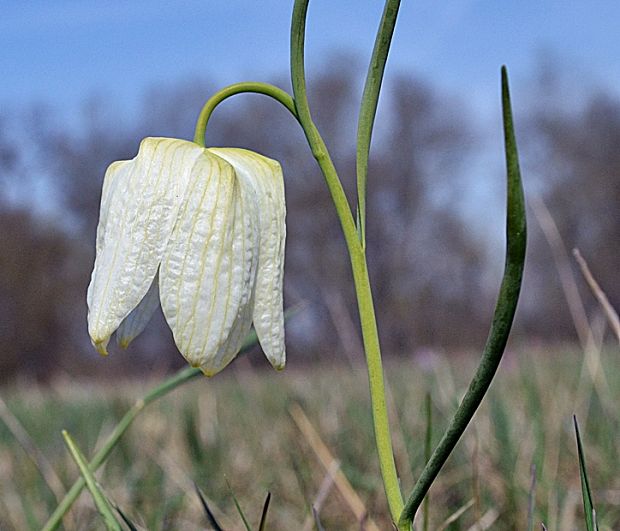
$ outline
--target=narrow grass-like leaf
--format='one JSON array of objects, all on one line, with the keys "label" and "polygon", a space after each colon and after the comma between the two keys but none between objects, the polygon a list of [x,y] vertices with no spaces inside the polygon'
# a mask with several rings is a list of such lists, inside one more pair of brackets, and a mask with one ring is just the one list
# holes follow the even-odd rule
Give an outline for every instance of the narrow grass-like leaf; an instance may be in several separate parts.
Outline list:
[{"label": "narrow grass-like leaf", "polygon": [[357,187],[358,196],[357,219],[357,229],[363,248],[365,245],[366,193],[367,171],[371,140],[381,86],[391,42],[400,5],[400,0],[386,0],[375,42],[366,78],[358,121],[356,157]]},{"label": "narrow grass-like leaf", "polygon": [[234,502],[236,508],[243,522],[246,531],[252,531],[248,521],[237,499],[230,483],[226,477],[226,482]]},{"label": "narrow grass-like leaf", "polygon": [[490,330],[479,365],[462,400],[431,458],[426,465],[407,500],[399,518],[399,526],[404,527],[412,523],[416,513],[426,494],[473,417],[489,387],[501,361],[512,325],[519,297],[523,275],[526,246],[526,223],[525,202],[519,166],[518,154],[513,122],[506,67],[501,68],[501,79],[503,121],[507,175],[506,244],[505,265],[504,272]]},{"label": "narrow grass-like leaf", "polygon": [[126,524],[130,531],[138,531],[137,526],[132,522],[128,516],[126,516],[119,506],[115,505],[114,507],[122,519],[125,524]]},{"label": "narrow grass-like leaf", "polygon": [[220,526],[215,517],[210,509],[202,492],[196,483],[194,483],[195,490],[200,500],[207,519],[210,525],[213,527],[214,531],[223,531],[223,528]]},{"label": "narrow grass-like leaf", "polygon": [[269,491],[268,493],[263,506],[261,517],[259,525],[259,531],[265,531],[266,525],[267,515],[271,498],[271,494]]},{"label": "narrow grass-like leaf", "polygon": [[536,467],[535,463],[532,463],[531,468],[531,477],[530,488],[528,498],[528,524],[527,531],[533,531],[534,527],[534,517],[535,501],[536,479],[537,479],[536,472]]},{"label": "narrow grass-like leaf", "polygon": [[104,520],[107,529],[111,531],[122,531],[120,524],[114,515],[112,507],[105,496],[101,491],[92,473],[88,467],[88,462],[75,443],[67,431],[63,429],[62,434],[73,458],[78,466],[81,473],[92,496],[98,511]]},{"label": "narrow grass-like leaf", "polygon": [[584,453],[581,440],[578,424],[576,416],[573,416],[574,426],[576,436],[580,474],[583,502],[587,531],[598,531],[598,527],[596,519],[596,514],[590,488],[587,473]]}]

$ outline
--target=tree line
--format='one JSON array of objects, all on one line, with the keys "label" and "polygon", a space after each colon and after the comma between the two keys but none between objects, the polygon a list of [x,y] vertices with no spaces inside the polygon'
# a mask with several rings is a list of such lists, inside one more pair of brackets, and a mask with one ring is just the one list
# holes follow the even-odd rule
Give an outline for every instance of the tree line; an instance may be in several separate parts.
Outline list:
[{"label": "tree line", "polygon": [[[58,374],[86,376],[166,370],[182,365],[160,314],[128,352],[115,352],[105,361],[91,350],[87,334],[85,294],[92,265],[102,177],[109,162],[134,157],[140,139],[147,135],[191,138],[198,110],[217,86],[205,80],[149,90],[137,118],[125,117],[112,102],[93,98],[84,105],[80,123],[67,124],[58,113],[39,106],[24,114],[0,114],[0,380],[25,374],[44,380]],[[428,348],[456,351],[480,348],[487,331],[502,266],[503,166],[488,170],[492,180],[472,178],[471,164],[477,150],[484,149],[481,131],[466,103],[407,73],[387,79],[370,158],[367,233],[370,271],[385,355],[412,356]],[[286,306],[302,305],[287,327],[287,347],[292,365],[318,360],[354,363],[362,355],[346,251],[326,188],[301,133],[286,111],[257,95],[228,101],[217,110],[207,132],[209,145],[247,147],[281,161],[285,173],[288,215],[285,297]],[[579,247],[614,305],[620,301],[618,278],[620,227],[620,101],[602,90],[584,96],[578,106],[534,103],[525,115],[516,117],[527,191],[544,201],[566,245]],[[524,296],[515,329],[516,340],[574,341],[575,334],[551,252],[534,216],[530,215],[530,247]],[[358,76],[349,62],[334,58],[330,73],[316,77],[310,85],[311,105],[316,109],[317,123],[331,150],[350,198],[355,191],[355,119],[360,88]],[[491,228],[472,223],[478,211],[497,211]],[[491,189],[489,204],[480,205],[475,191]],[[585,304],[595,309],[595,302],[584,288]]]}]

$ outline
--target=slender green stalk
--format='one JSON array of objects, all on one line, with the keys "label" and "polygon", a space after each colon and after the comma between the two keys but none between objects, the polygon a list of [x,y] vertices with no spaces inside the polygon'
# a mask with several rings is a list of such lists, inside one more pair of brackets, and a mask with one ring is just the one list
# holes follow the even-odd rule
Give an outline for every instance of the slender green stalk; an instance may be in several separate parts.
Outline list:
[{"label": "slender green stalk", "polygon": [[105,496],[99,487],[92,473],[89,469],[88,464],[84,456],[68,432],[63,429],[62,434],[73,458],[76,462],[98,510],[104,520],[107,529],[111,531],[122,531],[119,523],[113,513],[113,509]]},{"label": "slender green stalk", "polygon": [[[304,131],[313,154],[324,176],[341,224],[351,261],[368,370],[376,443],[384,486],[391,514],[394,521],[398,521],[403,505],[403,501],[394,460],[385,395],[384,379],[376,320],[365,253],[358,236],[350,206],[328,151],[311,117],[307,96],[304,63],[304,45],[306,16],[309,0],[296,0],[293,10],[291,30],[291,71],[294,99],[299,121]],[[409,529],[409,524],[405,524],[401,529]]]},{"label": "slender green stalk", "polygon": [[514,130],[506,68],[502,66],[502,99],[504,132],[507,172],[506,260],[504,273],[490,331],[479,366],[464,397],[441,440],[424,469],[404,507],[400,520],[402,524],[412,522],[425,495],[474,415],[489,387],[501,360],[512,324],[520,292],[526,249],[526,226],[525,203],[519,167],[517,148]]},{"label": "slender green stalk", "polygon": [[365,248],[366,200],[366,189],[369,154],[372,134],[381,86],[391,42],[400,5],[400,0],[387,0],[385,5],[375,42],[364,88],[358,122],[356,159],[358,205],[358,230],[362,247]]},{"label": "slender green stalk", "polygon": [[206,127],[212,113],[216,106],[226,99],[234,95],[242,93],[255,93],[265,95],[274,99],[283,105],[296,117],[295,105],[291,96],[283,90],[271,84],[259,82],[241,82],[226,87],[215,94],[206,102],[199,115],[195,129],[194,142],[204,147]]}]

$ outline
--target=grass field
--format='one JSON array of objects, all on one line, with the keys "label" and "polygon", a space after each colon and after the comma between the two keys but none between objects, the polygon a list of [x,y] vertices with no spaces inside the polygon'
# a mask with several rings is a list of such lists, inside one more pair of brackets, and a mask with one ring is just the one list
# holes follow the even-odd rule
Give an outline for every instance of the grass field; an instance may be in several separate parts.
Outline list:
[{"label": "grass field", "polygon": [[[224,529],[242,529],[231,490],[253,526],[257,525],[267,491],[272,493],[267,530],[313,529],[311,506],[316,505],[325,530],[360,529],[359,516],[366,510],[365,529],[391,529],[374,448],[365,370],[323,366],[303,370],[256,373],[234,368],[211,380],[197,379],[144,410],[97,476],[105,492],[135,522],[148,529],[206,529],[207,523],[193,484],[200,486]],[[531,350],[507,354],[488,396],[430,493],[430,529],[528,529],[528,499],[532,496],[535,528],[543,521],[549,530],[584,529],[578,464],[571,414],[579,418],[600,529],[620,529],[620,358],[617,347],[591,357],[589,365],[575,349]],[[4,404],[0,426],[0,530],[38,529],[79,474],[59,432],[67,428],[86,455],[91,455],[128,408],[156,382],[126,382],[118,385],[57,380],[50,388],[20,385],[0,390]],[[430,355],[419,361],[388,363],[389,400],[397,465],[402,482],[408,491],[424,464],[425,395],[431,392],[435,443],[463,392],[476,359]],[[84,491],[65,520],[66,529],[101,529],[103,525],[89,494]],[[27,432],[31,445],[25,452],[15,437],[25,438]],[[47,483],[34,463],[44,468]],[[51,466],[47,471],[38,451]]]}]

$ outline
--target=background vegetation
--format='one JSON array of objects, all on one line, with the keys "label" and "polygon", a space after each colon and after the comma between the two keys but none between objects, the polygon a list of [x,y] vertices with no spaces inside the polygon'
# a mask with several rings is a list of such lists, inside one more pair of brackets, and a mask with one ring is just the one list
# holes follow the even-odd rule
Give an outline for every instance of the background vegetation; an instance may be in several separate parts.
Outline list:
[{"label": "background vegetation", "polygon": [[[275,530],[296,528],[309,520],[311,504],[321,503],[320,518],[327,529],[359,529],[360,510],[369,512],[366,528],[389,528],[372,442],[366,379],[359,365],[362,355],[343,241],[324,185],[295,125],[282,110],[256,96],[226,104],[212,120],[209,144],[248,147],[283,161],[287,184],[288,228],[285,298],[287,305],[305,304],[287,328],[288,370],[279,375],[264,371],[262,356],[250,353],[214,381],[197,381],[155,405],[137,421],[98,477],[108,495],[148,529],[199,529],[206,523],[191,481],[201,486],[226,529],[241,528],[226,479],[249,516],[258,517],[267,490],[273,493],[269,522]],[[534,519],[552,529],[581,529],[580,486],[570,414],[578,414],[601,530],[620,527],[620,487],[616,467],[620,454],[618,350],[596,301],[580,276],[568,251],[578,246],[614,307],[620,306],[618,276],[620,229],[620,102],[602,91],[576,95],[568,108],[555,96],[567,88],[561,78],[547,72],[545,76],[532,76],[531,91],[515,115],[530,206],[530,243],[526,282],[510,349],[488,399],[432,491],[431,529],[525,529],[531,497]],[[145,135],[191,137],[196,113],[215,85],[204,81],[150,90],[139,119],[125,117],[113,102],[95,98],[85,104],[81,124],[68,124],[52,109],[36,105],[26,113],[0,112],[0,414],[0,529],[37,529],[78,474],[59,436],[64,427],[89,456],[143,389],[166,373],[183,365],[160,315],[129,352],[115,352],[104,361],[91,350],[86,331],[85,293],[94,256],[94,237],[102,176],[110,161],[133,157],[139,141]],[[423,467],[424,396],[431,391],[435,435],[439,434],[458,402],[485,336],[501,270],[503,171],[500,149],[493,183],[474,174],[477,151],[500,132],[500,122],[484,127],[470,115],[466,103],[407,73],[388,77],[374,141],[369,178],[368,248],[383,346],[389,361],[388,376],[398,469],[408,486]],[[359,87],[352,58],[333,57],[328,74],[314,79],[310,89],[318,123],[349,186],[354,187],[354,113]],[[69,529],[99,528],[91,500],[84,493],[65,525]],[[302,427],[305,415],[329,453]],[[404,416],[405,404],[420,404],[419,411]],[[343,476],[353,490],[342,487]]]},{"label": "background vegetation", "polygon": [[[202,378],[146,409],[97,476],[106,494],[135,522],[149,529],[204,529],[207,523],[192,482],[201,487],[224,529],[242,529],[230,488],[252,524],[256,526],[267,491],[273,493],[267,528],[276,530],[313,529],[311,506],[316,506],[325,529],[360,529],[360,520],[365,520],[365,529],[390,529],[389,517],[374,451],[364,369],[322,366],[256,378],[252,372],[236,369],[208,382]],[[530,349],[509,353],[487,400],[430,493],[430,529],[526,529],[530,513],[538,529],[543,521],[550,530],[584,529],[577,456],[571,414],[579,416],[600,530],[617,529],[620,524],[620,486],[615,465],[620,457],[620,422],[616,411],[620,389],[616,350],[600,354],[604,382],[594,383],[580,352],[563,349],[553,352]],[[59,476],[57,482],[69,486],[79,474],[58,434],[63,427],[73,433],[80,447],[90,455],[131,404],[145,392],[149,384],[87,386],[63,381],[44,391],[17,385],[3,392],[7,405]],[[410,486],[424,463],[425,416],[422,407],[410,414],[412,404],[424,404],[426,392],[431,392],[435,442],[463,392],[474,361],[469,356],[450,359],[430,354],[422,365],[394,361],[388,365],[390,405],[398,470],[404,483]],[[57,503],[54,493],[33,463],[37,453],[23,451],[5,426],[0,425],[0,444],[3,481],[0,486],[0,529],[38,529]],[[102,525],[88,492],[84,492],[65,521],[66,529],[99,529]]]},{"label": "background vegetation", "polygon": [[[59,373],[78,375],[144,373],[181,364],[161,317],[128,353],[113,354],[108,360],[99,359],[90,347],[85,328],[85,292],[92,266],[101,179],[109,162],[133,157],[140,138],[148,135],[190,137],[197,111],[214,86],[204,81],[150,90],[139,119],[125,119],[114,103],[95,98],[84,105],[83,123],[70,125],[52,110],[39,105],[24,115],[0,115],[0,348],[0,381],[25,373],[44,381]],[[485,336],[501,270],[503,175],[500,146],[495,170],[475,173],[476,153],[489,151],[487,143],[501,134],[499,121],[485,130],[469,114],[465,101],[440,92],[412,75],[400,74],[388,78],[373,146],[369,184],[368,248],[381,333],[385,354],[408,358],[428,347],[452,351],[479,348]],[[530,212],[530,248],[523,298],[513,334],[518,341],[554,343],[576,339],[573,325],[553,256],[537,222],[546,205],[568,249],[578,246],[615,307],[620,299],[617,244],[620,239],[620,177],[620,102],[603,92],[575,96],[571,108],[561,107],[556,96],[567,89],[560,78],[546,71],[543,81],[532,80],[532,94],[514,98],[529,105],[517,106],[516,125],[524,162],[524,180],[534,213]],[[340,361],[361,359],[350,278],[342,240],[328,194],[296,125],[282,109],[256,95],[228,102],[214,117],[208,140],[213,145],[234,145],[252,148],[282,161],[287,181],[288,227],[285,298],[288,307],[304,301],[306,310],[288,328],[289,359],[293,367],[320,358]],[[329,143],[347,186],[354,186],[354,119],[359,85],[351,58],[334,57],[326,75],[314,79],[311,88],[317,123]],[[587,287],[582,293],[586,310],[598,308]]]}]

